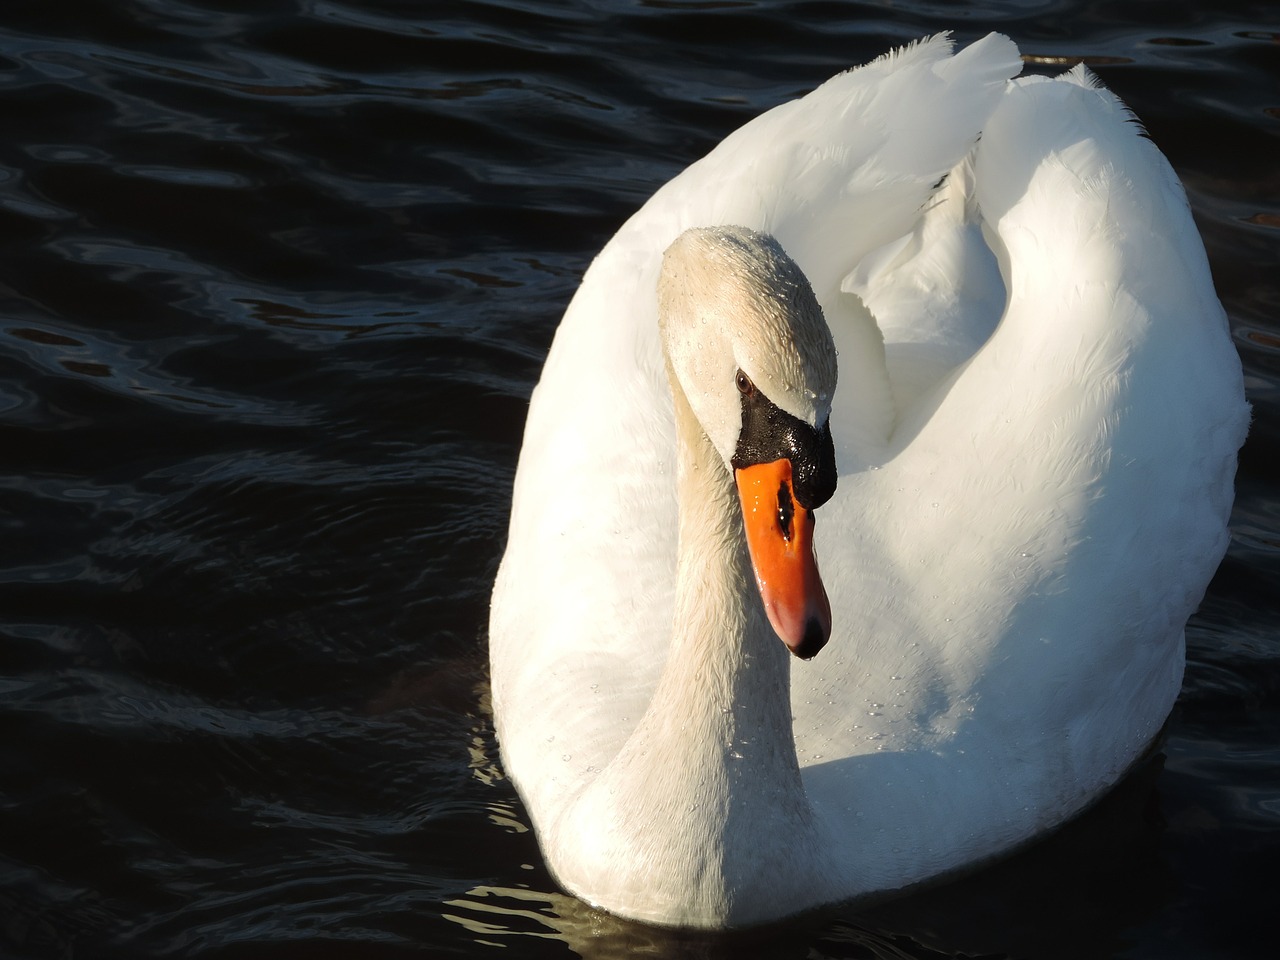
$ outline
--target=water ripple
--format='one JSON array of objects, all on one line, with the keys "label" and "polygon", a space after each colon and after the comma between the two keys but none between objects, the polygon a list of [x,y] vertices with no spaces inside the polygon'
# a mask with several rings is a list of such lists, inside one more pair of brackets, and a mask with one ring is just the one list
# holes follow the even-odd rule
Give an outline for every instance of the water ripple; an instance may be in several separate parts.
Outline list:
[{"label": "water ripple", "polygon": [[[1280,822],[1277,615],[1280,521],[1274,466],[1280,393],[1274,141],[1280,106],[1274,23],[1253,4],[1166,3],[1153,11],[1061,0],[1016,4],[506,0],[411,5],[390,0],[288,0],[256,4],[174,0],[17,5],[0,28],[0,96],[7,113],[0,167],[0,435],[8,468],[0,479],[0,685],[1,951],[20,956],[488,955],[497,943],[527,956],[662,956],[1251,955],[1245,940],[1263,935]],[[1245,364],[1256,421],[1242,460],[1231,551],[1188,635],[1187,684],[1168,732],[1166,771],[1144,771],[1067,836],[994,871],[884,910],[847,912],[740,938],[693,937],[612,920],[557,892],[500,765],[487,718],[484,629],[526,406],[559,316],[596,249],[659,184],[754,114],[889,46],[951,26],[964,41],[996,28],[1013,34],[1040,73],[1086,61],[1134,107],[1184,179]]]}]

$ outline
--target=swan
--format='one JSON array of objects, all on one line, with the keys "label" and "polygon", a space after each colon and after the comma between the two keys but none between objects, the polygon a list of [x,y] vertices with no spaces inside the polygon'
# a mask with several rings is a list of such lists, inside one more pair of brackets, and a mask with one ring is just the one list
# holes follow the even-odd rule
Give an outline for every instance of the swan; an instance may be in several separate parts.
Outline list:
[{"label": "swan", "polygon": [[560,324],[530,405],[489,623],[492,701],[503,766],[523,798],[549,868],[563,888],[605,911],[658,925],[716,929],[763,924],[818,907],[936,880],[1008,852],[1073,817],[1116,783],[1157,738],[1181,685],[1186,624],[1225,550],[1237,452],[1248,425],[1241,370],[1180,183],[1123,105],[1080,67],[1058,78],[1020,77],[1016,45],[994,33],[956,52],[944,34],[887,54],[755,119],[654,194],[594,259]]}]

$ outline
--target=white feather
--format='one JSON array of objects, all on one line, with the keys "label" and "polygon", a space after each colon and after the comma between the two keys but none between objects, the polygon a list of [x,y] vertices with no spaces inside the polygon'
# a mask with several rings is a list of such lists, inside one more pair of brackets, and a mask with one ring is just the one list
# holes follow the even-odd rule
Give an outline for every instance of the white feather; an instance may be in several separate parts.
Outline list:
[{"label": "white feather", "polygon": [[[605,909],[659,923],[716,927],[767,921],[830,901],[904,887],[991,858],[1065,821],[1116,782],[1158,733],[1181,685],[1184,627],[1225,549],[1235,458],[1248,424],[1240,368],[1185,199],[1172,170],[1117,100],[1078,70],[1055,80],[1008,80],[1020,67],[1014,44],[994,34],[953,55],[946,37],[933,37],[846,74],[748,124],[662,189],[617,233],[590,268],[559,329],[531,406],[514,492],[509,542],[494,591],[490,633],[494,705],[504,763],[523,795],[552,871]],[[839,382],[831,409],[841,477],[835,498],[817,513],[818,558],[835,614],[832,641],[814,661],[791,667],[792,736],[773,746],[799,764],[802,788],[732,777],[699,794],[700,776],[725,757],[712,722],[688,724],[690,765],[646,769],[638,731],[668,663],[676,606],[677,502],[675,418],[658,335],[656,287],[663,251],[688,227],[733,223],[773,234],[809,277],[839,349]],[[754,834],[730,842],[714,829],[732,800],[759,812],[765,798],[779,807],[774,821],[753,814]],[[663,709],[699,717],[701,684],[692,675],[663,694]],[[704,809],[653,808],[657,783],[665,796],[716,796]],[[593,891],[573,878],[600,875],[599,859],[609,859],[608,882]]]}]

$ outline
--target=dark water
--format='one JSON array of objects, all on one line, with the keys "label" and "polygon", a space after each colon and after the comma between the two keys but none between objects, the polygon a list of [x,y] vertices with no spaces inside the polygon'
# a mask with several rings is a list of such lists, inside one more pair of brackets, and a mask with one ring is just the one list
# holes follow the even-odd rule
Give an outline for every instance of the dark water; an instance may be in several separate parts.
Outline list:
[{"label": "dark water", "polygon": [[[1280,14],[1271,3],[928,3],[314,0],[9,0],[0,9],[0,697],[0,954],[13,957],[765,956],[770,957],[1269,957],[1280,866],[1280,475]],[[1000,28],[1049,66],[1083,57],[1139,113],[1186,183],[1243,359],[1256,420],[1242,460],[1232,548],[1189,631],[1190,665],[1164,753],[1088,817],[1009,862],[933,893],[740,937],[681,937],[611,920],[555,893],[498,761],[484,707],[487,595],[500,552],[526,401],[558,318],[589,258],[654,188],[754,114],[896,44],[950,26],[963,42]]]}]

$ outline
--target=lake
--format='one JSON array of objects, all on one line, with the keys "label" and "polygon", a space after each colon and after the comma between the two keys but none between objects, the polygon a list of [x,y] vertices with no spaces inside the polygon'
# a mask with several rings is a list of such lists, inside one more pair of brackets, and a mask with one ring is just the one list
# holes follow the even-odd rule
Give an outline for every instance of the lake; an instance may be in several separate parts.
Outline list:
[{"label": "lake", "polygon": [[[1268,956],[1280,881],[1280,225],[1280,10],[1266,3],[517,0],[421,3],[404,0],[67,0],[6,4],[0,18],[0,450],[0,521],[6,531],[0,577],[0,954],[14,958],[665,957],[855,958],[1020,957],[1242,958]],[[1231,548],[1187,634],[1189,669],[1162,751],[1084,818],[1001,864],[929,892],[730,937],[671,933],[609,918],[556,891],[500,762],[487,709],[487,600],[501,551],[526,405],[559,317],[593,254],[657,187],[750,118],[889,48],[949,28],[961,44],[998,29],[1019,42],[1031,72],[1056,73],[1081,60],[1132,107],[1185,183],[1244,365],[1255,421],[1240,460]]]}]

